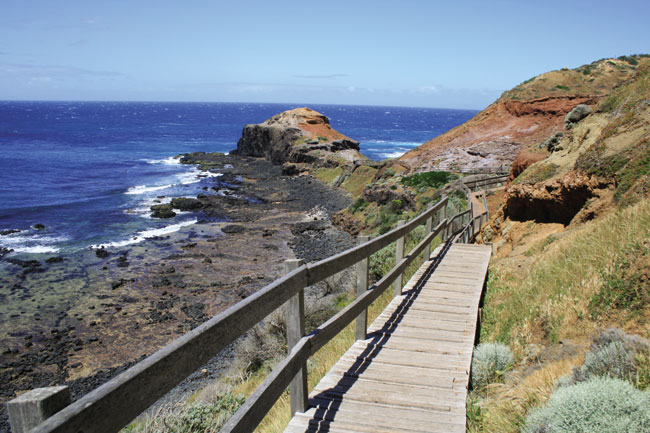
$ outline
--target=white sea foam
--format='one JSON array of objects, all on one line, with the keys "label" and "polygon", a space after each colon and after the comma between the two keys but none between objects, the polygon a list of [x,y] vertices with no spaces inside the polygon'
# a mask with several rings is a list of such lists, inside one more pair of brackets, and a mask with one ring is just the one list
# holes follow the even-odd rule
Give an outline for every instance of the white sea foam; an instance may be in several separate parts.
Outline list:
[{"label": "white sea foam", "polygon": [[124,194],[133,195],[139,195],[144,194],[150,192],[161,190],[169,188],[174,185],[170,184],[165,185],[155,186],[139,185],[135,186],[128,189]]},{"label": "white sea foam", "polygon": [[380,156],[383,158],[397,158],[401,156],[406,152],[404,151],[395,151],[397,152],[392,152],[380,153]]},{"label": "white sea foam", "polygon": [[182,222],[159,228],[146,230],[136,233],[136,235],[128,239],[102,244],[91,245],[90,248],[96,249],[99,248],[117,248],[142,242],[146,239],[169,234],[179,231],[183,227],[195,224],[198,220],[192,219],[194,220]]},{"label": "white sea foam", "polygon": [[33,254],[46,253],[55,253],[59,252],[59,248],[42,245],[36,245],[34,246],[12,247],[13,251],[17,253],[29,253]]},{"label": "white sea foam", "polygon": [[145,160],[147,163],[152,164],[176,165],[180,165],[181,163],[179,158],[171,157],[167,157],[169,158],[161,159]]},{"label": "white sea foam", "polygon": [[70,240],[69,238],[61,236],[46,236],[28,232],[30,231],[23,230],[23,231],[4,236],[0,236],[0,246],[1,246],[11,249],[16,253],[30,253],[34,254],[43,253],[54,253],[59,252],[59,248],[54,245]]}]

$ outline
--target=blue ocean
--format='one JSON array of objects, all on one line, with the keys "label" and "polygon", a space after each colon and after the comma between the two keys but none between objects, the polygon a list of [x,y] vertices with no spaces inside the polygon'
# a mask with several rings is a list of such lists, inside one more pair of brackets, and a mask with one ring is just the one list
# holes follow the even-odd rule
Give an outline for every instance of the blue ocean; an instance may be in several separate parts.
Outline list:
[{"label": "blue ocean", "polygon": [[[0,246],[14,250],[12,254],[63,253],[99,245],[119,246],[138,242],[145,238],[175,231],[196,221],[192,214],[181,214],[170,220],[150,219],[149,207],[154,203],[182,196],[197,196],[210,174],[199,172],[196,168],[180,165],[174,156],[185,152],[227,152],[234,149],[245,124],[261,122],[282,111],[299,106],[295,104],[213,103],[87,102],[20,102],[0,101]],[[373,160],[398,157],[408,150],[470,119],[477,111],[423,108],[318,105],[309,106],[328,116],[334,128],[360,142],[361,152]]]}]

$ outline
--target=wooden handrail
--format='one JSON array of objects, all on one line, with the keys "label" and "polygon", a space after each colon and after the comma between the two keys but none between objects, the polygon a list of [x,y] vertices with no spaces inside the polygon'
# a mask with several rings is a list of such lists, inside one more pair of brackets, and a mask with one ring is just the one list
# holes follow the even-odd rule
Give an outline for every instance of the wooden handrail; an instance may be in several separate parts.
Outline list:
[{"label": "wooden handrail", "polygon": [[434,215],[446,205],[448,201],[448,197],[443,197],[439,202],[409,222],[365,243],[347,250],[343,252],[320,261],[313,264],[308,264],[308,285],[312,285],[345,269],[365,258],[375,253],[410,232],[416,227],[423,224],[429,217]]},{"label": "wooden handrail", "polygon": [[[172,342],[111,380],[50,417],[33,429],[30,433],[113,433],[125,426],[157,400],[239,337],[306,287],[323,280],[352,266],[406,235],[418,226],[426,223],[429,230],[434,216],[441,211],[444,216],[448,198],[444,195],[440,201],[407,223],[371,240],[321,261],[301,266],[212,318],[203,324]],[[302,367],[308,358],[356,318],[395,281],[422,251],[430,251],[429,247],[433,239],[442,233],[443,240],[450,239],[468,229],[476,218],[454,233],[447,235],[459,218],[463,218],[472,212],[469,188],[462,183],[460,187],[466,193],[470,209],[443,220],[410,252],[393,267],[385,276],[348,306],[320,326],[311,334],[300,339],[288,355],[273,371],[223,428],[222,432],[239,432],[252,431]]]}]

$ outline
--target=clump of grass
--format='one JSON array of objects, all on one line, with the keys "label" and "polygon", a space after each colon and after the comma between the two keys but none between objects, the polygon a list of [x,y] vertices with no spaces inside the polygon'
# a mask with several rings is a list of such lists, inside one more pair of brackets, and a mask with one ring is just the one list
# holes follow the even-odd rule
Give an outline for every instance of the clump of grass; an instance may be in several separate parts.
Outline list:
[{"label": "clump of grass", "polygon": [[650,431],[650,393],[640,391],[627,382],[618,379],[604,378],[595,378],[588,381],[572,386],[560,388],[553,393],[545,406],[534,411],[527,417],[525,426],[522,431],[526,433],[589,433],[593,432],[632,433],[640,433]]},{"label": "clump of grass", "polygon": [[166,432],[185,433],[208,433],[217,431],[222,428],[225,423],[239,408],[245,401],[244,395],[234,395],[228,392],[214,394],[208,402],[196,403],[178,408],[165,406],[158,410],[155,415],[144,420],[133,423],[124,429],[124,433],[162,433]]},{"label": "clump of grass", "polygon": [[468,402],[468,417],[467,432],[472,433],[519,433],[525,421],[526,413],[546,401],[553,391],[559,378],[570,372],[573,365],[582,359],[577,358],[552,362],[524,377],[513,371],[513,379],[508,380],[508,384],[494,383],[482,390],[474,390],[470,392]]},{"label": "clump of grass", "polygon": [[592,317],[596,318],[609,312],[615,310],[625,311],[633,314],[644,311],[650,301],[650,288],[647,281],[647,276],[643,271],[643,265],[637,266],[639,262],[644,262],[650,254],[650,248],[639,242],[631,242],[619,251],[611,265],[600,272],[601,286],[589,297],[589,310]]}]

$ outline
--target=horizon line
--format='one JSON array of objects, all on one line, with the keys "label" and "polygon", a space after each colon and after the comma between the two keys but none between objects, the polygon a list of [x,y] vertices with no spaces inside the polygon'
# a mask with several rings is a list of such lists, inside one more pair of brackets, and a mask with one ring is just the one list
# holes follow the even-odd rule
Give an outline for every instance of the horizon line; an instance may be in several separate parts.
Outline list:
[{"label": "horizon line", "polygon": [[328,106],[374,107],[397,108],[417,108],[446,110],[469,111],[474,111],[478,112],[484,109],[470,108],[457,108],[424,106],[400,105],[352,104],[331,103],[279,102],[241,101],[193,101],[171,100],[105,100],[99,99],[95,100],[73,99],[0,99],[0,102],[13,102],[22,103],[26,102],[45,103],[140,103],[161,103],[210,104],[262,104],[285,105],[295,105],[296,107],[323,106]]}]

